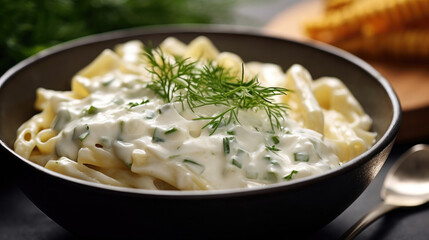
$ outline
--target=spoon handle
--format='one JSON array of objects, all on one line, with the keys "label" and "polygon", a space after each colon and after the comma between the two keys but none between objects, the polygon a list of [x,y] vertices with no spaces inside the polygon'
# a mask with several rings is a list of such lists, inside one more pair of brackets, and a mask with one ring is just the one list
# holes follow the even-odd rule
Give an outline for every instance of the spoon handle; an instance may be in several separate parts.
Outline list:
[{"label": "spoon handle", "polygon": [[353,239],[363,230],[370,224],[386,213],[394,209],[398,208],[400,207],[396,205],[386,204],[385,202],[381,202],[381,203],[370,211],[365,215],[355,224],[338,239],[341,240],[349,240]]}]

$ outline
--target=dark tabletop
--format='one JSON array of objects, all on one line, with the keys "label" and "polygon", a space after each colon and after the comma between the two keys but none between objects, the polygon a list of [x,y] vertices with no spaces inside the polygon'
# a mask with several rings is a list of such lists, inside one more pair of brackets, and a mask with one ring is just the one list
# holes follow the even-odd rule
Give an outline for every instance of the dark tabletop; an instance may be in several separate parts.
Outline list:
[{"label": "dark tabletop", "polygon": [[[2,176],[0,186],[0,240],[57,240],[74,239],[73,235],[68,232],[49,218],[42,212],[25,196],[14,182],[12,174],[9,173]],[[376,240],[401,240],[405,239],[424,240],[429,239],[429,205],[427,204],[421,207],[402,209],[396,210],[379,219],[362,232],[356,239]],[[394,146],[393,150],[383,167],[375,179],[364,192],[349,208],[333,221],[309,237],[309,239],[336,239],[351,226],[362,216],[382,201],[379,193],[385,176],[392,165],[405,150],[417,143],[401,143]],[[419,142],[420,143],[429,143],[429,139]]]}]

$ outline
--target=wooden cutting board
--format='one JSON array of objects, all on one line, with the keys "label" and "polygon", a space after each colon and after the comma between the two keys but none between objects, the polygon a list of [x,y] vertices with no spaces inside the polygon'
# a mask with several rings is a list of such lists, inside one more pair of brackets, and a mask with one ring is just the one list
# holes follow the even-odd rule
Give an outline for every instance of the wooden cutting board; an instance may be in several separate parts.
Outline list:
[{"label": "wooden cutting board", "polygon": [[[396,63],[385,61],[372,61],[364,59],[376,69],[390,82],[397,94],[400,100],[403,113],[403,117],[398,139],[399,142],[410,141],[416,141],[429,138],[429,62],[422,63],[396,62]],[[316,16],[323,14],[324,9],[323,0],[306,0],[286,9],[271,20],[265,27],[267,31],[273,34],[303,41],[313,41],[305,36],[303,29],[303,22]]]}]

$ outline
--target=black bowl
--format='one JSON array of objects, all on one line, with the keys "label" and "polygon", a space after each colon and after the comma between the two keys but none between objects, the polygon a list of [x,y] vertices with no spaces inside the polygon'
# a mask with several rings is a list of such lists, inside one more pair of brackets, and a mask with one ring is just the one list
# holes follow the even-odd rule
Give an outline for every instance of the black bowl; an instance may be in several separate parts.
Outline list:
[{"label": "black bowl", "polygon": [[[347,53],[324,45],[303,43],[266,35],[254,29],[219,26],[195,26],[187,27],[167,26],[162,27],[125,30],[87,37],[51,48],[18,64],[3,75],[0,81],[0,132],[3,162],[16,165],[17,179],[26,195],[47,215],[66,229],[80,236],[101,237],[171,237],[180,238],[186,236],[205,238],[216,236],[251,236],[279,233],[287,236],[310,233],[328,223],[346,209],[365,189],[374,178],[387,158],[399,129],[401,111],[398,99],[388,82],[368,64]],[[187,43],[200,34],[209,37],[220,50],[234,52],[240,55],[244,61],[256,61],[276,63],[285,70],[295,63],[304,65],[315,78],[322,76],[334,76],[342,79],[374,121],[372,130],[378,133],[377,141],[372,148],[339,168],[316,176],[254,189],[239,189],[212,191],[158,191],[121,188],[91,183],[54,173],[19,156],[12,151],[17,128],[35,113],[33,106],[36,87],[60,90],[69,90],[71,77],[79,70],[90,62],[104,49],[129,40],[138,39],[156,45],[169,36],[174,36]]]}]

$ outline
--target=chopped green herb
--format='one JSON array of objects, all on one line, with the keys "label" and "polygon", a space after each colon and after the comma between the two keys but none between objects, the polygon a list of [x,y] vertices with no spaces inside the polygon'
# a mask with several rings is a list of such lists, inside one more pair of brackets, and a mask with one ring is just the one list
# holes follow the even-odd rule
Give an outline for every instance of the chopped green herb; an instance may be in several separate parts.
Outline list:
[{"label": "chopped green herb", "polygon": [[118,105],[122,105],[124,102],[124,100],[120,98],[116,98],[118,99],[114,99],[113,102],[114,104]]},{"label": "chopped green herb", "polygon": [[292,172],[284,177],[282,178],[285,180],[289,180],[287,181],[291,180],[293,175],[298,173],[298,171],[294,170]]},{"label": "chopped green herb", "polygon": [[167,158],[172,159],[179,157],[181,155],[172,155]]},{"label": "chopped green herb", "polygon": [[110,147],[112,143],[112,141],[109,137],[105,136],[101,136],[100,138],[101,144],[102,142],[103,147]]},{"label": "chopped green herb", "polygon": [[132,149],[136,148],[135,147],[134,144],[128,142],[120,141],[122,140],[118,140],[113,142],[112,147],[113,153],[130,168],[131,168],[132,164]]},{"label": "chopped green herb", "polygon": [[202,174],[203,173],[205,169],[204,165],[201,164],[195,161],[188,159],[184,159],[183,162],[184,163],[188,165],[191,169],[193,171],[198,174]]},{"label": "chopped green herb", "polygon": [[316,141],[312,140],[310,140],[312,144],[316,154],[319,159],[322,159],[322,157],[319,150],[318,143]]},{"label": "chopped green herb", "polygon": [[274,145],[270,146],[266,146],[266,150],[268,151],[275,152],[281,151],[281,149],[279,149]]},{"label": "chopped green herb", "polygon": [[140,102],[130,102],[127,104],[129,107],[129,109],[133,108],[137,106],[143,105],[149,102],[149,100],[145,99],[147,100],[143,100]]},{"label": "chopped green herb", "polygon": [[228,133],[226,134],[231,135],[235,135],[235,131],[231,130],[226,132]]},{"label": "chopped green herb", "polygon": [[103,79],[102,82],[102,86],[106,87],[107,86],[111,84],[116,78],[113,76],[112,77]]},{"label": "chopped green herb", "polygon": [[92,115],[97,113],[98,111],[98,109],[92,105],[91,105],[87,111],[87,114]]},{"label": "chopped green herb", "polygon": [[65,126],[71,119],[71,115],[69,111],[64,109],[60,109],[57,113],[57,114],[52,125],[54,126],[52,128],[57,131],[58,131],[62,130]]},{"label": "chopped green herb", "polygon": [[119,122],[120,132],[122,133],[124,129],[125,122],[122,120]]},{"label": "chopped green herb", "polygon": [[273,165],[279,166],[281,164],[277,161],[272,159],[273,158],[269,155],[265,155],[263,158],[264,160],[269,161],[270,164]]},{"label": "chopped green herb", "polygon": [[278,161],[274,160],[270,161],[270,164],[277,166],[280,166],[280,163]]},{"label": "chopped green herb", "polygon": [[87,109],[83,109],[82,112],[83,115],[93,115],[97,113],[98,111],[98,109],[92,105]]},{"label": "chopped green herb", "polygon": [[272,128],[271,130],[268,130],[267,133],[271,134],[275,134],[275,132]]},{"label": "chopped green herb", "polygon": [[156,143],[161,142],[165,142],[165,140],[159,137],[158,134],[158,128],[155,128],[154,131],[152,139],[152,142]]},{"label": "chopped green herb", "polygon": [[153,119],[155,117],[155,113],[152,111],[146,111],[145,114],[144,118],[147,119]]},{"label": "chopped green herb", "polygon": [[268,171],[264,177],[264,179],[270,182],[277,182],[277,173],[272,171]]},{"label": "chopped green herb", "polygon": [[204,166],[192,160],[188,159],[184,159],[183,161],[184,163],[188,163],[200,166]]},{"label": "chopped green herb", "polygon": [[232,158],[232,165],[233,165],[239,168],[243,168],[242,167],[241,161],[240,163],[236,158]]},{"label": "chopped green herb", "polygon": [[257,179],[258,177],[258,173],[255,171],[246,171],[246,177],[249,179]]},{"label": "chopped green herb", "polygon": [[271,138],[274,144],[276,144],[280,143],[279,137],[277,136],[272,136]]},{"label": "chopped green herb", "polygon": [[163,104],[165,105],[161,106],[159,110],[162,112],[165,112],[169,110],[170,108],[171,110],[171,105],[169,104]]},{"label": "chopped green herb", "polygon": [[173,127],[172,127],[168,129],[163,133],[166,135],[173,133],[177,131],[177,128]]},{"label": "chopped green herb", "polygon": [[240,148],[238,149],[237,150],[237,156],[239,156],[245,153],[246,153],[246,151]]},{"label": "chopped green herb", "polygon": [[294,160],[296,161],[303,162],[307,162],[309,161],[309,157],[308,153],[304,152],[298,152],[294,153]]},{"label": "chopped green herb", "polygon": [[223,147],[225,155],[229,154],[231,150],[230,147],[230,141],[233,140],[233,137],[227,137],[223,138]]},{"label": "chopped green herb", "polygon": [[86,131],[79,135],[79,140],[82,142],[88,137],[90,133],[89,128],[89,127],[87,124],[85,128],[86,130]]}]

